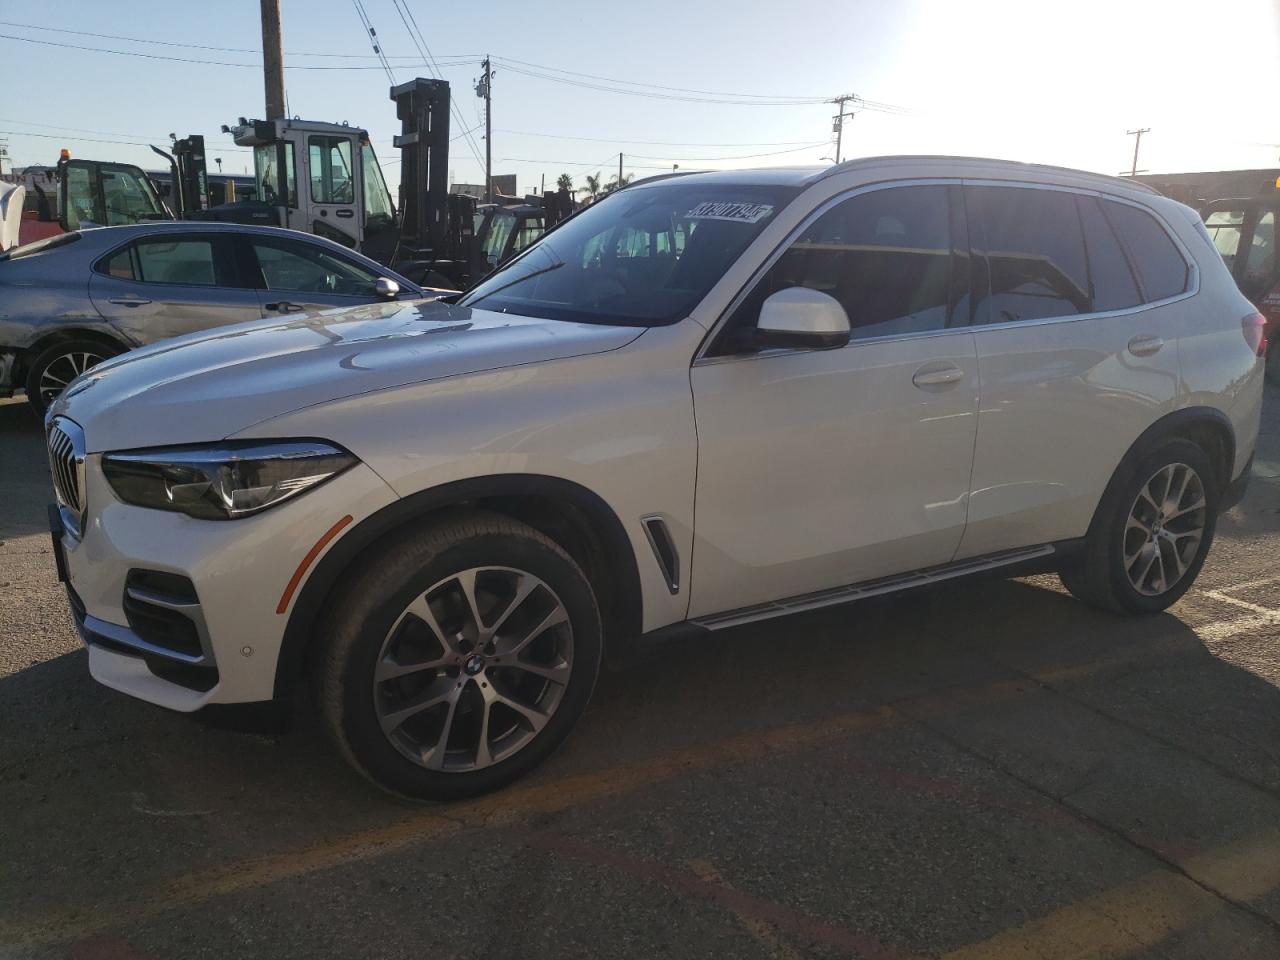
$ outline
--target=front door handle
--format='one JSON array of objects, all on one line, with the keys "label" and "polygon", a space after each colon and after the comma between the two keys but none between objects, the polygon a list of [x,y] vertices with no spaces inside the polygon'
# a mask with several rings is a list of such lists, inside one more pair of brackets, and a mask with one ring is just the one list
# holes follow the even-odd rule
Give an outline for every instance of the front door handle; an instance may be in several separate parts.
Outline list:
[{"label": "front door handle", "polygon": [[912,379],[913,384],[921,388],[953,385],[964,379],[964,372],[959,368],[953,365],[941,366],[927,365],[916,371]]},{"label": "front door handle", "polygon": [[301,305],[286,301],[265,304],[266,309],[277,311],[283,313],[297,312],[306,309]]},{"label": "front door handle", "polygon": [[133,307],[153,303],[150,299],[131,296],[108,299],[108,303]]},{"label": "front door handle", "polygon": [[1128,351],[1135,356],[1150,356],[1159,351],[1164,345],[1163,339],[1153,335],[1140,335],[1135,337],[1128,342]]}]

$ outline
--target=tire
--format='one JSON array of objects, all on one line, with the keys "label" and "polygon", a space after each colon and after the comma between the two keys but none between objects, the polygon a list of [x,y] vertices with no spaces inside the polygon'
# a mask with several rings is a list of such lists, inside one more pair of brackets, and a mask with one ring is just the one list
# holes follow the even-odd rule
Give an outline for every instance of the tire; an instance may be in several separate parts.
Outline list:
[{"label": "tire", "polygon": [[[1135,615],[1159,613],[1174,603],[1192,586],[1212,544],[1220,496],[1212,462],[1201,447],[1186,439],[1170,439],[1139,459],[1128,473],[1108,488],[1087,537],[1083,558],[1060,573],[1061,582],[1074,596],[1090,604],[1117,613]],[[1162,476],[1175,488],[1188,477],[1176,510],[1167,508],[1173,497],[1160,495]]]},{"label": "tire", "polygon": [[1265,368],[1266,380],[1272,384],[1280,386],[1280,342],[1272,345],[1268,351],[1265,363]]},{"label": "tire", "polygon": [[[102,341],[83,337],[57,342],[38,354],[27,370],[26,387],[28,402],[41,417],[67,383],[76,376],[104,361],[123,352],[122,348]],[[54,389],[55,381],[61,381],[61,385]]]},{"label": "tire", "polygon": [[531,527],[502,516],[478,513],[458,514],[415,530],[391,543],[328,604],[316,693],[325,727],[341,753],[354,768],[384,790],[414,800],[451,800],[491,791],[527,773],[549,756],[568,734],[588,703],[602,661],[602,625],[595,598],[585,574],[560,546]]}]

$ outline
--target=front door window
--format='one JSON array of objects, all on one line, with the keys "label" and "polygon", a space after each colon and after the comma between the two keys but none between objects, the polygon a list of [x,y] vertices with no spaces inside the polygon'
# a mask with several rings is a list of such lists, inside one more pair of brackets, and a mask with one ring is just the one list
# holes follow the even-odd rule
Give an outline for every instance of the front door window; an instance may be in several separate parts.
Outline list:
[{"label": "front door window", "polygon": [[344,259],[316,245],[297,241],[255,238],[251,244],[262,274],[264,285],[268,291],[358,297],[370,299],[376,295],[375,285],[379,275],[363,266]]}]

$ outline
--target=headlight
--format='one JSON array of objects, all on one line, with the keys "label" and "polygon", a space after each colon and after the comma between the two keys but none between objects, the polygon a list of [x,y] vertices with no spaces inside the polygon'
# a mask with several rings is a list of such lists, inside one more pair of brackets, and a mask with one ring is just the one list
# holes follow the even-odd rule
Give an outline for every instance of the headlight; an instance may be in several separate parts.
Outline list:
[{"label": "headlight", "polygon": [[103,457],[103,472],[118,497],[127,503],[150,508],[181,512],[201,519],[233,519],[257,513],[325,482],[358,462],[352,454],[332,444],[314,440],[283,440],[279,441],[234,441],[187,447],[169,447],[109,454]]}]

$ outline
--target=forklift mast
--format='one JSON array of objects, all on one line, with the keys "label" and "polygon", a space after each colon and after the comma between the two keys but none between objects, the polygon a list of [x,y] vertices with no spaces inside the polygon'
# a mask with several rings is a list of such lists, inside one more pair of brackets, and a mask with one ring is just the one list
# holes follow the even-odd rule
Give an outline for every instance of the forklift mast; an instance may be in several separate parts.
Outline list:
[{"label": "forklift mast", "polygon": [[389,97],[394,101],[403,132],[394,138],[394,145],[401,150],[400,233],[396,250],[392,252],[391,264],[412,277],[422,277],[426,283],[443,282],[465,287],[474,276],[474,198],[449,194],[450,87],[447,81],[418,78],[391,88]]},{"label": "forklift mast", "polygon": [[204,137],[200,135],[191,135],[175,142],[172,146],[172,197],[176,215],[180,218],[188,217],[192,214],[209,209],[209,199]]}]

